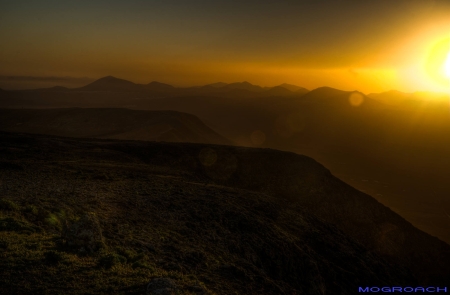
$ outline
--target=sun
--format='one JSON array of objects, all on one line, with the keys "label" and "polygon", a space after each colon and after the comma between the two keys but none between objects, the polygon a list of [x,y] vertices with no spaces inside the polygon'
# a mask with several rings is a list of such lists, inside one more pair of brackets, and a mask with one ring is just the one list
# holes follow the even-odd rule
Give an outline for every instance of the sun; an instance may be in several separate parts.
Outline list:
[{"label": "sun", "polygon": [[433,82],[436,86],[444,87],[448,88],[450,81],[450,38],[445,38],[434,44],[430,49],[425,65],[428,76]]},{"label": "sun", "polygon": [[447,57],[444,64],[444,73],[447,78],[450,79],[450,51],[447,55]]}]

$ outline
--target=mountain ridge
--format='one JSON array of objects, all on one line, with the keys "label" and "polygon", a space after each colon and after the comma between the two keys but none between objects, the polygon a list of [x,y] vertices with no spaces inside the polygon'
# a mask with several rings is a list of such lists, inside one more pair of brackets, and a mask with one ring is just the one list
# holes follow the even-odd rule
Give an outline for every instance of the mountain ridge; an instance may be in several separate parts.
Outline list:
[{"label": "mountain ridge", "polygon": [[200,90],[212,90],[214,94],[224,90],[236,90],[251,91],[246,94],[267,92],[276,87],[282,87],[290,91],[285,94],[290,95],[293,93],[302,94],[308,91],[304,88],[286,83],[273,87],[262,87],[258,85],[254,85],[247,81],[240,82],[226,83],[220,82],[193,87],[175,87],[169,84],[153,81],[146,84],[139,84],[123,79],[112,76],[105,76],[94,81],[84,86],[76,88],[70,88],[58,86],[47,88],[42,88],[27,90],[30,91],[57,91],[105,91],[144,92],[153,91],[160,92],[157,94],[162,95],[166,92],[176,95],[183,95],[184,91],[188,95],[194,94]]},{"label": "mountain ridge", "polygon": [[49,109],[36,110],[26,109],[10,110],[0,109],[0,130],[7,131],[87,138],[104,138],[178,142],[197,142],[223,144],[231,144],[231,142],[208,127],[194,115],[173,111],[143,111],[113,108],[97,108],[91,109],[79,108]]},{"label": "mountain ridge", "polygon": [[75,91],[139,91],[142,86],[127,80],[121,79],[111,76],[105,76],[85,86],[73,89]]}]

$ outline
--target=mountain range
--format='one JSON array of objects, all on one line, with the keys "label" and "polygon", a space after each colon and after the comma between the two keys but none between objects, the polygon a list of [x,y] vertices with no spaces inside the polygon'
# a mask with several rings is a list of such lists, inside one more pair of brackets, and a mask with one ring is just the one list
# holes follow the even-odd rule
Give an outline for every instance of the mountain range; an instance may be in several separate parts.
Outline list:
[{"label": "mountain range", "polygon": [[186,94],[190,95],[207,94],[216,94],[240,93],[235,90],[239,90],[248,95],[264,96],[281,95],[286,96],[306,93],[308,90],[298,86],[287,84],[283,84],[273,87],[263,87],[246,82],[226,83],[220,82],[197,87],[178,88],[171,85],[155,81],[145,84],[138,84],[111,76],[106,76],[95,81],[83,87],[69,89],[64,87],[56,86],[51,88],[28,90],[29,91],[88,91],[111,92],[124,92],[149,93],[163,95],[181,95]]}]

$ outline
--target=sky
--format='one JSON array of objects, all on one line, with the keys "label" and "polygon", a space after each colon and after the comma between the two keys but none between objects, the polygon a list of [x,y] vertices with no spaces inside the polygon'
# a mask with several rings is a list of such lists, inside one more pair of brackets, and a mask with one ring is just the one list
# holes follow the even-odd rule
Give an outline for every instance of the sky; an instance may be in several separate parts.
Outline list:
[{"label": "sky", "polygon": [[154,0],[100,1],[0,0],[0,88],[23,88],[39,85],[81,86],[92,80],[111,75],[138,83],[158,81],[178,86],[191,86],[219,82],[247,81],[263,86],[273,86],[283,83],[290,83],[311,89],[326,86],[347,90],[358,90],[368,93],[396,89],[402,91],[450,91],[450,80],[440,74],[439,66],[445,63],[443,52],[450,51],[450,0],[383,0],[371,1],[349,0],[261,0],[257,1],[205,0]]}]

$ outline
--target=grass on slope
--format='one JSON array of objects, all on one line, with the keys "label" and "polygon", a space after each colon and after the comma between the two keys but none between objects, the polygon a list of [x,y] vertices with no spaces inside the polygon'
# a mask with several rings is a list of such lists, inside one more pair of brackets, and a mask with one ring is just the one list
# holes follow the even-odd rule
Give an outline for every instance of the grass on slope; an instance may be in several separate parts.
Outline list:
[{"label": "grass on slope", "polygon": [[[356,243],[334,227],[307,214],[297,211],[279,199],[267,194],[216,184],[196,174],[157,164],[144,163],[141,158],[110,149],[96,141],[20,136],[3,136],[0,157],[0,249],[0,294],[144,294],[146,284],[153,278],[164,277],[173,279],[178,286],[176,294],[353,294],[358,286],[377,284],[412,284],[414,280],[405,269],[388,262]],[[62,229],[65,220],[73,222],[87,212],[95,212],[103,231],[104,245],[100,251],[90,254],[75,252],[63,244]]]}]

